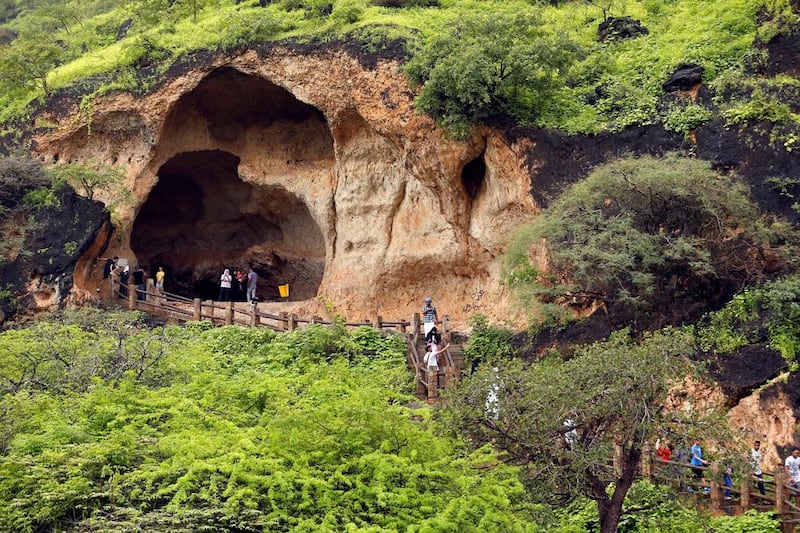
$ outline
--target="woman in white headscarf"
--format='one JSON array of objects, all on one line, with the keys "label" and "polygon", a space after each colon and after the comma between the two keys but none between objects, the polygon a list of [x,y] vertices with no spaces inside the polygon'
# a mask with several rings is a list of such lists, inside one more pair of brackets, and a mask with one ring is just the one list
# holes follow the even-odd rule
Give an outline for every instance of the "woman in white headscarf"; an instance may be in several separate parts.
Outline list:
[{"label": "woman in white headscarf", "polygon": [[221,301],[228,301],[232,282],[232,277],[230,273],[230,270],[226,268],[221,276],[220,281],[220,288],[218,300]]}]

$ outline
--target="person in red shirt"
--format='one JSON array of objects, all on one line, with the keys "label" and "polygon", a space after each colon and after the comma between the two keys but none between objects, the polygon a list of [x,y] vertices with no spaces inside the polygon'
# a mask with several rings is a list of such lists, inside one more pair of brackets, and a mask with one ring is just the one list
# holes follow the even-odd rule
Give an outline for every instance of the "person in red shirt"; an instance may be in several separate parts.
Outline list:
[{"label": "person in red shirt", "polygon": [[672,451],[672,445],[667,440],[663,444],[659,442],[656,443],[656,455],[662,462],[666,462],[670,460],[671,455]]}]

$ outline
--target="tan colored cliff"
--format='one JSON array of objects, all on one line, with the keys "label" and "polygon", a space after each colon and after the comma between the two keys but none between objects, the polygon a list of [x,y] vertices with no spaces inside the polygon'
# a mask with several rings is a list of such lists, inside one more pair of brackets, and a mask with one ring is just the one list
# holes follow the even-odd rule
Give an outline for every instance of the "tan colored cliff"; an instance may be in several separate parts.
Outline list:
[{"label": "tan colored cliff", "polygon": [[[76,106],[68,112],[37,117],[57,125],[37,138],[37,152],[46,163],[101,161],[124,169],[132,200],[126,205],[102,193],[99,199],[116,204],[116,228],[108,251],[147,266],[165,264],[187,283],[218,280],[221,266],[254,266],[266,273],[263,291],[272,292],[278,283],[291,283],[293,298],[305,302],[294,308],[313,313],[328,309],[356,319],[378,313],[387,318],[406,318],[419,309],[423,296],[432,296],[440,311],[460,323],[477,311],[498,319],[509,316],[512,308],[500,281],[500,258],[511,230],[539,211],[529,194],[530,174],[523,161],[523,146],[508,145],[501,134],[485,128],[462,143],[448,138],[429,118],[415,112],[411,90],[395,62],[383,61],[371,70],[343,51],[315,52],[312,56],[277,48],[263,57],[253,51],[218,57],[170,80],[144,97],[123,93],[95,98],[87,113]],[[76,272],[76,290],[91,291],[99,282],[101,265]]]}]

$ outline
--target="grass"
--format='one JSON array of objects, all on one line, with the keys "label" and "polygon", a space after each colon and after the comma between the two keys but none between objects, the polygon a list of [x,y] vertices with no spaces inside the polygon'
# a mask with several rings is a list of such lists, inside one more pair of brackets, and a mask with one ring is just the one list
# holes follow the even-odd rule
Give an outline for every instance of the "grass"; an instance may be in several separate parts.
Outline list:
[{"label": "grass", "polygon": [[[52,70],[47,79],[52,90],[67,88],[89,77],[118,72],[142,60],[162,63],[161,72],[182,53],[203,49],[224,49],[256,41],[294,40],[304,42],[341,39],[350,35],[362,40],[371,51],[395,39],[408,39],[410,51],[433,36],[451,27],[453,22],[471,12],[496,12],[519,13],[535,9],[541,10],[543,24],[549,32],[567,35],[585,50],[570,72],[571,83],[560,90],[539,116],[537,125],[578,133],[590,133],[667,120],[656,110],[661,85],[680,63],[699,63],[705,67],[704,79],[709,83],[732,69],[739,69],[759,32],[778,33],[774,19],[757,26],[756,12],[764,6],[787,19],[787,0],[636,0],[596,3],[574,0],[542,7],[531,1],[442,0],[440,7],[396,9],[374,6],[366,0],[330,0],[334,10],[328,17],[319,13],[323,0],[282,0],[261,9],[255,1],[235,4],[233,0],[201,1],[196,23],[189,17],[159,16],[157,25],[149,25],[121,6],[92,15],[62,32],[39,36],[46,39],[60,39],[74,58]],[[597,42],[597,27],[604,14],[599,4],[606,5],[610,16],[632,16],[648,28],[650,34],[635,39],[605,43]],[[35,89],[0,91],[0,120],[6,123],[25,114],[31,103],[42,96]],[[24,34],[37,24],[31,12],[9,22],[6,26]],[[116,43],[117,27],[130,16],[134,22],[127,36]],[[132,77],[109,76],[108,86],[123,88],[133,83]],[[78,0],[51,2],[70,9],[81,4]],[[87,42],[88,51],[76,53]]]}]

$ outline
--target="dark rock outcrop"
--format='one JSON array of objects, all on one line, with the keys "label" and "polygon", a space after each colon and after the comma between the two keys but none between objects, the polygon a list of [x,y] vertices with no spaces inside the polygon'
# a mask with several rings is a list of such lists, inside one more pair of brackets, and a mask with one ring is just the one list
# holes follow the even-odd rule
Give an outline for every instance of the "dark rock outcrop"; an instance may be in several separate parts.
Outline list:
[{"label": "dark rock outcrop", "polygon": [[676,69],[667,81],[661,86],[665,92],[684,91],[690,90],[701,82],[702,75],[704,71],[704,66],[693,64],[686,64],[678,67]]},{"label": "dark rock outcrop", "polygon": [[[75,194],[72,188],[64,186],[55,192],[56,200],[53,205],[45,205],[30,209],[26,212],[6,218],[2,230],[6,232],[15,230],[24,232],[24,241],[21,248],[21,252],[0,267],[0,282],[4,290],[12,294],[15,298],[3,298],[0,302],[1,319],[9,319],[15,314],[35,309],[62,307],[72,287],[73,271],[78,260],[95,241],[103,225],[109,223],[109,214],[102,203],[88,200]],[[9,228],[13,224],[26,227]]]},{"label": "dark rock outcrop", "polygon": [[602,42],[635,38],[649,33],[649,30],[638,20],[628,16],[622,17],[607,17],[598,27],[598,40]]}]

